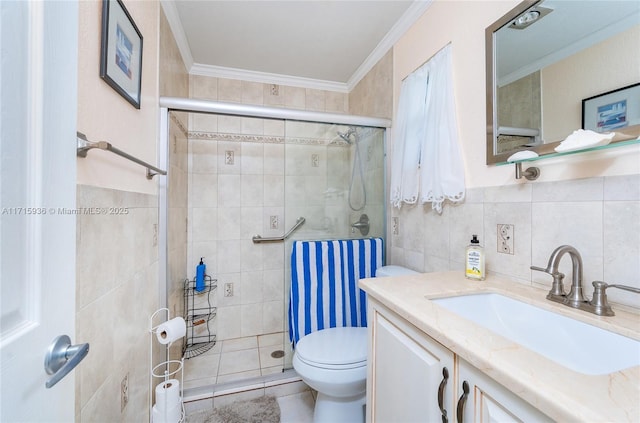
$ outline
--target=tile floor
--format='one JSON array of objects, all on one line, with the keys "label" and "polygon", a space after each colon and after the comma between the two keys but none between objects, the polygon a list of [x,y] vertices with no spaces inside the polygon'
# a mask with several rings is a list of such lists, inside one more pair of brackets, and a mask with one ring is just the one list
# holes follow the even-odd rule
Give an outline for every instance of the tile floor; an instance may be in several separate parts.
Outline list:
[{"label": "tile floor", "polygon": [[313,423],[313,412],[315,401],[310,390],[305,392],[279,397],[276,399],[280,407],[281,416],[280,423]]},{"label": "tile floor", "polygon": [[[240,380],[245,380],[282,372],[285,365],[290,368],[291,358],[291,349],[288,342],[283,346],[285,335],[284,331],[270,334],[232,339],[219,342],[210,350],[199,356],[185,360],[184,379],[184,389],[224,384]],[[284,351],[284,357],[271,356],[276,351]]]}]

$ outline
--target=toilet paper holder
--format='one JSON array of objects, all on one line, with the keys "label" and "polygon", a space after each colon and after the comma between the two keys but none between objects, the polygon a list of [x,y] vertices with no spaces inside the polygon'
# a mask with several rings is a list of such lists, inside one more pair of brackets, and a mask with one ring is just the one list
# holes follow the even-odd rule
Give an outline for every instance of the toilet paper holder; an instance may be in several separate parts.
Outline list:
[{"label": "toilet paper holder", "polygon": [[[169,357],[169,350],[171,343],[167,344],[161,344],[158,340],[156,332],[158,328],[173,319],[168,308],[161,308],[152,314],[149,320],[150,344],[149,348],[150,354],[150,362],[152,366],[150,373],[149,386],[149,416],[159,413],[153,401],[153,394],[157,385],[168,382],[172,378],[177,380],[179,386],[178,405],[181,411],[175,415],[171,415],[171,422],[176,423],[184,421],[185,417],[185,412],[183,399],[184,373],[184,359],[182,356],[180,360],[167,360],[159,363],[153,367],[154,349],[154,345],[158,345],[166,351],[167,357]],[[154,325],[154,322],[161,319],[163,312],[165,318],[159,323]],[[165,417],[170,415],[165,409]],[[164,421],[169,422],[166,418]]]}]

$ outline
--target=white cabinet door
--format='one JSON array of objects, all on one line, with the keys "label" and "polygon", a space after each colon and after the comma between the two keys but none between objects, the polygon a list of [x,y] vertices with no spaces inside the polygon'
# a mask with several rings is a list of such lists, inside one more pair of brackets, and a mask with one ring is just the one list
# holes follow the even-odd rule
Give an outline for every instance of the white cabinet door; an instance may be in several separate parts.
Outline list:
[{"label": "white cabinet door", "polygon": [[380,308],[374,306],[369,309],[370,344],[367,413],[367,420],[376,423],[399,422],[443,422],[440,404],[448,417],[453,413],[454,360],[451,352],[413,327]]},{"label": "white cabinet door", "polygon": [[[459,376],[457,390],[458,399],[457,403],[456,418],[458,423],[467,423],[474,422],[481,423],[498,422],[502,423],[521,422],[533,422],[540,423],[554,421],[477,369],[463,360],[458,360]],[[463,386],[466,382],[467,395],[465,399],[465,390]]]}]

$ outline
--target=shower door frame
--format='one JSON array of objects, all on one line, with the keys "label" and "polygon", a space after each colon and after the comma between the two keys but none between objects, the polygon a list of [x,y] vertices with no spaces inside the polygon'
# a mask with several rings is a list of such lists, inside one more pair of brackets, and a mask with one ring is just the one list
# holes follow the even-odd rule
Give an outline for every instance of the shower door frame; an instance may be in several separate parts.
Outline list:
[{"label": "shower door frame", "polygon": [[[384,146],[387,142],[392,120],[383,118],[324,112],[320,112],[234,103],[174,97],[160,97],[159,121],[158,166],[170,172],[169,154],[170,112],[198,113],[258,118],[277,119],[317,123],[350,125],[371,127],[384,129]],[[165,175],[158,175],[158,196],[159,202],[158,219],[158,257],[160,265],[158,270],[160,307],[168,307],[168,286],[167,282],[168,270],[168,184],[169,173]],[[387,222],[387,207],[383,212],[383,232],[386,236]],[[384,155],[384,184],[386,189],[387,171],[385,150]]]}]

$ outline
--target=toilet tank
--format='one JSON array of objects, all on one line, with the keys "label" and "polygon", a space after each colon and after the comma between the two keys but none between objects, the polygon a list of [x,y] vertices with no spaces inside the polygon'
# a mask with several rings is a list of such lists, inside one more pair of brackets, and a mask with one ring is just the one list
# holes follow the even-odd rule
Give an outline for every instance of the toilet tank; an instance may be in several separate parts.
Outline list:
[{"label": "toilet tank", "polygon": [[418,272],[412,270],[401,266],[393,265],[386,265],[388,266],[383,266],[376,270],[376,277],[386,277],[406,275],[414,274],[418,274]]}]

